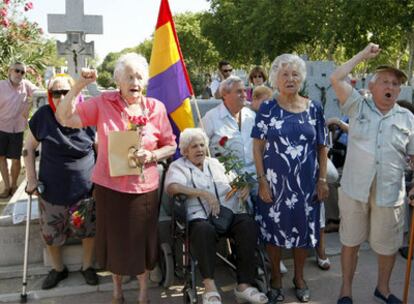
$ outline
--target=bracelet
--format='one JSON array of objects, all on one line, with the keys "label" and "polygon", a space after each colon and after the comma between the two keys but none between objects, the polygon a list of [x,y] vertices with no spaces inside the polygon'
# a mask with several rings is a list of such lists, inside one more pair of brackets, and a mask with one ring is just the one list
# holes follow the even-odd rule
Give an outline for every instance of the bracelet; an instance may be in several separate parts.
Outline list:
[{"label": "bracelet", "polygon": [[265,174],[260,174],[262,175],[257,175],[257,178],[258,180],[261,179],[265,177]]},{"label": "bracelet", "polygon": [[319,178],[319,182],[320,181],[327,183],[327,179],[325,178]]}]

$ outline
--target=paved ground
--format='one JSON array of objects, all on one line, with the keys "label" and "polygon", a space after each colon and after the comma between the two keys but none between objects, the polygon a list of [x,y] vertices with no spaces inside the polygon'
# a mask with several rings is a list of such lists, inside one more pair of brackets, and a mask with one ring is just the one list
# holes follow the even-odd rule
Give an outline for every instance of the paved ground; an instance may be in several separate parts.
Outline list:
[{"label": "paved ground", "polygon": [[[112,286],[109,276],[102,277],[102,282],[98,288],[85,285],[79,272],[72,272],[68,279],[60,283],[59,286],[49,291],[41,291],[40,286],[44,276],[31,276],[28,283],[29,297],[28,303],[63,304],[75,303],[79,304],[84,303],[110,303]],[[321,271],[316,265],[314,258],[309,258],[305,268],[306,279],[312,294],[312,303],[336,303],[341,278],[338,234],[327,234],[327,251],[333,264],[329,271]],[[372,294],[375,287],[377,266],[374,253],[370,250],[368,245],[364,245],[361,250],[358,267],[355,277],[354,296],[355,303],[375,303]],[[173,286],[167,289],[152,284],[150,291],[150,299],[153,304],[182,303],[181,291],[182,285],[177,279]],[[223,303],[235,303],[232,291],[234,287],[234,274],[223,265],[218,263],[217,270],[217,279],[223,298]],[[0,302],[18,303],[21,287],[21,279],[0,280]],[[392,290],[398,296],[402,297],[406,264],[404,259],[398,256],[392,278]],[[298,303],[295,297],[292,282],[292,273],[293,269],[292,260],[288,259],[286,263],[290,272],[285,275],[283,280],[286,299],[284,303]],[[125,295],[126,303],[136,303],[137,295],[136,280],[125,285],[126,290]],[[414,303],[414,284],[411,283],[409,303]]]}]

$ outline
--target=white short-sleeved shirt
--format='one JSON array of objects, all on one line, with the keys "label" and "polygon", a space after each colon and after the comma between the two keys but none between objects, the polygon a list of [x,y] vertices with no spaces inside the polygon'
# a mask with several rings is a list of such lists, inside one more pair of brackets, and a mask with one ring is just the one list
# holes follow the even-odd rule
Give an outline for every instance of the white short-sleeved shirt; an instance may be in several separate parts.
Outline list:
[{"label": "white short-sleeved shirt", "polygon": [[[237,194],[232,196],[229,200],[225,201],[225,196],[231,189],[229,179],[225,174],[225,170],[222,164],[217,159],[206,157],[202,171],[190,161],[184,157],[181,158],[171,163],[167,172],[165,182],[165,189],[167,189],[169,185],[176,183],[187,187],[194,188],[192,181],[192,178],[197,189],[201,189],[210,192],[215,196],[214,182],[216,185],[220,200],[220,204],[229,208],[235,213],[243,213],[244,209],[240,206]],[[206,215],[196,197],[188,198],[188,220],[192,220],[198,218],[205,219]],[[204,199],[200,199],[207,211],[210,212],[208,203]],[[209,165],[213,176],[211,176],[208,167]]]},{"label": "white short-sleeved shirt", "polygon": [[403,204],[405,195],[404,169],[406,165],[406,155],[414,155],[414,116],[411,112],[397,104],[386,114],[382,114],[377,108],[373,100],[362,97],[355,89],[351,95],[342,106],[343,113],[349,117],[348,149],[341,182],[342,189],[349,197],[362,202],[367,202],[372,182],[375,176],[377,181],[376,196],[377,205],[383,207],[391,207]]},{"label": "white short-sleeved shirt", "polygon": [[247,107],[243,107],[241,111],[241,128],[239,131],[239,126],[237,121],[230,113],[223,102],[216,107],[207,112],[202,119],[204,129],[210,141],[210,151],[214,151],[214,147],[218,145],[218,143],[222,137],[227,136],[232,145],[230,147],[239,158],[244,161],[245,167],[245,171],[249,173],[256,173],[255,163],[253,157],[253,139],[251,136],[251,132],[255,123],[256,113]]}]

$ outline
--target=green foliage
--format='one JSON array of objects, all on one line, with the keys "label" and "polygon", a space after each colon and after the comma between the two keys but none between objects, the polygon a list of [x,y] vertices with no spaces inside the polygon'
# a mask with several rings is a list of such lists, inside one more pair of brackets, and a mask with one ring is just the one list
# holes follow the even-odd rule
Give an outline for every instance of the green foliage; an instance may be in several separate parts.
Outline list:
[{"label": "green foliage", "polygon": [[56,57],[56,44],[51,40],[46,40],[43,36],[43,31],[36,22],[31,22],[24,16],[24,12],[33,8],[33,3],[19,0],[8,1],[4,0],[0,4],[0,78],[7,78],[9,65],[17,61],[24,62],[27,66],[27,78],[41,86],[42,80],[41,76],[47,66],[63,62]]}]

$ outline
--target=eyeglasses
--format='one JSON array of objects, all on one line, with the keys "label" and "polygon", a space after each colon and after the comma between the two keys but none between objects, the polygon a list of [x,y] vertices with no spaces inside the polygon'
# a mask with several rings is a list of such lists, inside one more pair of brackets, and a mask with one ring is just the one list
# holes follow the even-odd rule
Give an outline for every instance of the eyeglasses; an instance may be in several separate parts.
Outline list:
[{"label": "eyeglasses", "polygon": [[17,73],[21,73],[19,74],[24,75],[26,73],[25,70],[20,69],[16,68],[13,70]]},{"label": "eyeglasses", "polygon": [[251,78],[263,78],[263,75],[255,75]]},{"label": "eyeglasses", "polygon": [[233,69],[223,69],[222,72],[225,73],[231,73]]},{"label": "eyeglasses", "polygon": [[52,97],[55,98],[59,98],[63,95],[64,96],[70,91],[68,90],[53,90],[52,93]]}]

